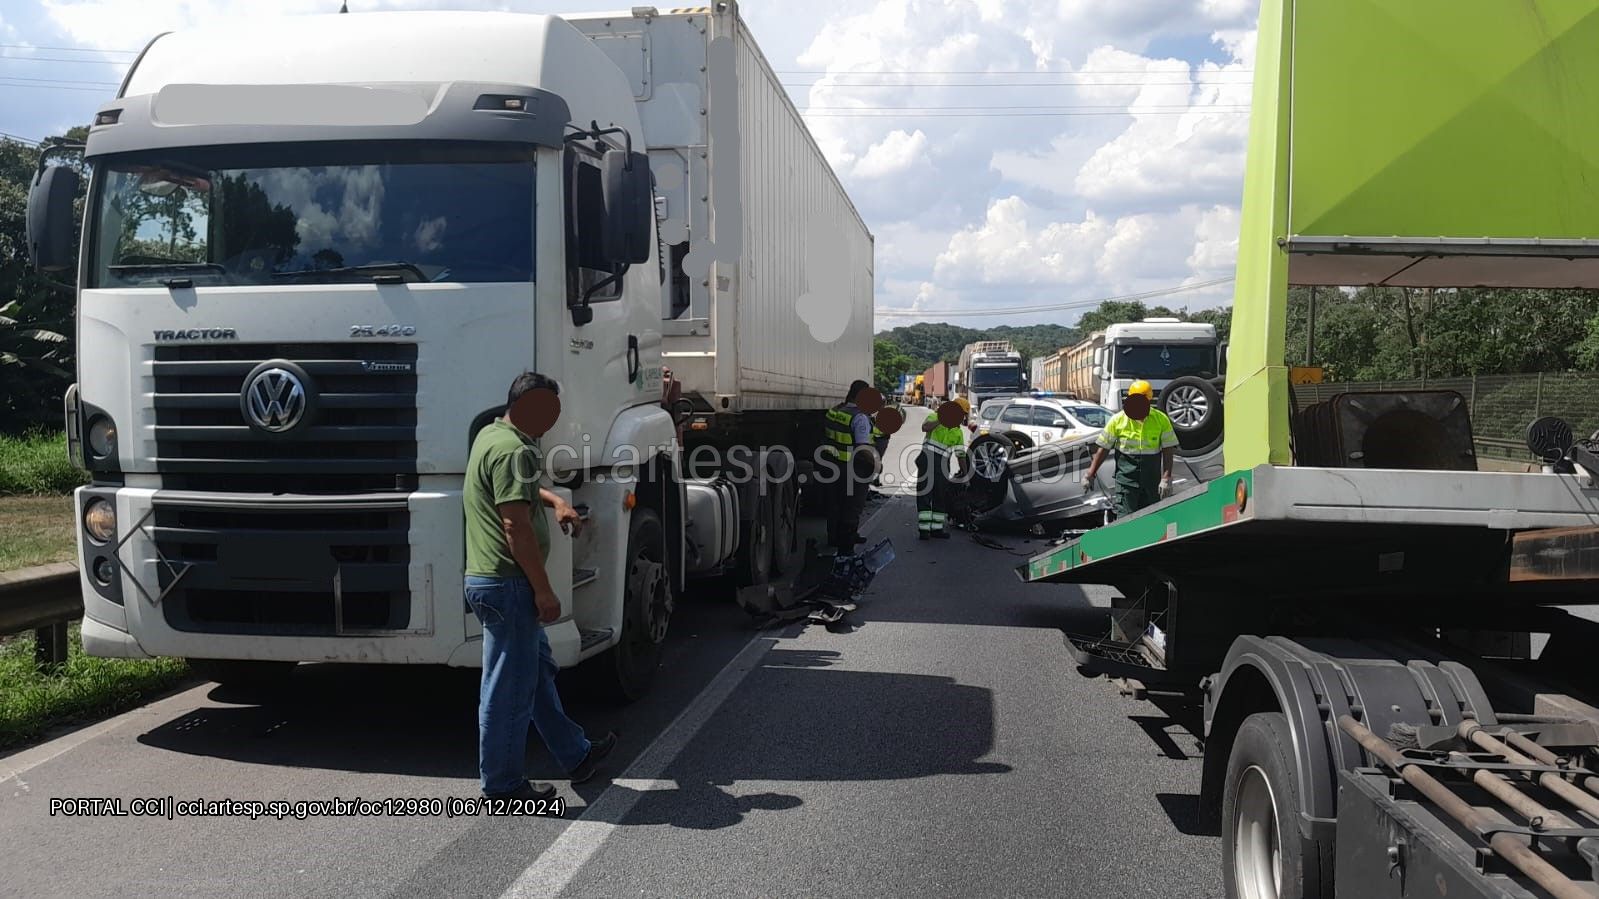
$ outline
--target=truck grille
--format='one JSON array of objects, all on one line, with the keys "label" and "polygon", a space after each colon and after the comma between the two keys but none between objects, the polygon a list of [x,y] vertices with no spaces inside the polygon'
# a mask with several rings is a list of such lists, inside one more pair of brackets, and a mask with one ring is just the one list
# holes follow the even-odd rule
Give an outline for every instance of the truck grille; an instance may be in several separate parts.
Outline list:
[{"label": "truck grille", "polygon": [[409,560],[409,513],[404,509],[337,509],[205,508],[157,502],[150,530],[160,555],[171,565],[159,565],[161,590],[172,588],[162,601],[165,618],[174,629],[186,632],[305,636],[333,636],[350,631],[407,629],[410,625]]},{"label": "truck grille", "polygon": [[[344,488],[337,476],[360,478],[368,490],[373,477],[410,474],[416,472],[416,344],[320,343],[316,344],[249,344],[156,346],[153,365],[157,471],[193,475],[249,475],[268,492],[336,492]],[[246,377],[260,363],[274,358],[293,362],[309,376],[317,399],[306,423],[283,435],[267,435],[250,428],[240,409],[240,397]],[[299,480],[315,485],[313,489],[297,490]]]}]

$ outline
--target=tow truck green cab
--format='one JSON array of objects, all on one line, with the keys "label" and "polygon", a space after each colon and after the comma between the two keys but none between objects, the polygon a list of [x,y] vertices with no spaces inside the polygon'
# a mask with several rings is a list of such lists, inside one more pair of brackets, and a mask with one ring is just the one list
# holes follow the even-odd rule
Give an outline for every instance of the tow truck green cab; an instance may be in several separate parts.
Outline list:
[{"label": "tow truck green cab", "polygon": [[1599,523],[1599,490],[1583,465],[1596,447],[1556,436],[1538,446],[1549,464],[1542,473],[1478,471],[1465,402],[1451,392],[1358,393],[1296,411],[1284,352],[1289,286],[1599,288],[1599,0],[1262,0],[1225,403],[1224,476],[1034,556],[1017,570],[1024,581],[1105,584],[1118,588],[1107,632],[1067,638],[1080,666],[1144,690],[1197,694],[1203,701],[1205,759],[1201,806],[1222,836],[1227,894],[1240,897],[1594,895],[1599,799],[1585,786],[1556,795],[1535,784],[1563,760],[1557,777],[1582,784],[1599,743],[1593,650],[1599,627],[1561,607],[1599,602],[1595,565],[1553,565]]}]

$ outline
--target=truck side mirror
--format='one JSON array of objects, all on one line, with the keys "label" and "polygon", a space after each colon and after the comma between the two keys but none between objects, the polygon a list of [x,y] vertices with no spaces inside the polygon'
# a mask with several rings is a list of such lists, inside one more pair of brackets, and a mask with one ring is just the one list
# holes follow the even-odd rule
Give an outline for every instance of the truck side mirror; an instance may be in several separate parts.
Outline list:
[{"label": "truck side mirror", "polygon": [[601,250],[607,260],[614,263],[637,264],[647,261],[650,249],[653,211],[651,172],[646,154],[611,150],[602,157],[601,179],[604,207],[601,241]]},{"label": "truck side mirror", "polygon": [[1230,345],[1228,341],[1224,341],[1219,344],[1218,351],[1218,367],[1217,371],[1218,375],[1226,375],[1227,371],[1228,351]]},{"label": "truck side mirror", "polygon": [[69,165],[41,166],[36,173],[30,187],[26,212],[26,242],[30,264],[40,272],[57,272],[73,268],[76,262],[73,253],[73,203],[81,180],[77,171]]}]

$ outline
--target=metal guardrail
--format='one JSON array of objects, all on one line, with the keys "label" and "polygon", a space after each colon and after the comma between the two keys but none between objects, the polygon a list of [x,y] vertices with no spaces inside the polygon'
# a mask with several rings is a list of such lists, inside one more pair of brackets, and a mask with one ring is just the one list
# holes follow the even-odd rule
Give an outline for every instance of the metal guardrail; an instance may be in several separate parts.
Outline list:
[{"label": "metal guardrail", "polygon": [[68,625],[83,616],[80,578],[76,565],[70,562],[38,566],[0,573],[0,637],[34,630],[36,638],[35,661],[40,670],[56,670],[67,661]]}]

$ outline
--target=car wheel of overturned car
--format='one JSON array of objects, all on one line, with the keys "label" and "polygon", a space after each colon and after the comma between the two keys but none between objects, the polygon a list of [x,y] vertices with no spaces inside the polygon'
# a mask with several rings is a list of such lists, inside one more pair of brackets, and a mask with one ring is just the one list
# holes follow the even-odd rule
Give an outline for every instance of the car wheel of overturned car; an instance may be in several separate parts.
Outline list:
[{"label": "car wheel of overturned car", "polygon": [[633,701],[647,693],[654,680],[674,603],[672,588],[666,565],[664,534],[659,517],[653,510],[640,508],[632,512],[627,545],[628,567],[626,573],[622,630],[616,645],[599,657],[599,663],[606,676],[607,691],[620,701]]},{"label": "car wheel of overturned car", "polygon": [[1011,439],[1003,435],[987,434],[975,439],[969,449],[970,462],[975,478],[993,482],[1002,479],[1008,459],[1015,447]]},{"label": "car wheel of overturned car", "polygon": [[1158,405],[1171,421],[1184,455],[1198,455],[1211,451],[1221,435],[1223,420],[1223,400],[1220,392],[1210,380],[1194,376],[1185,376],[1172,380],[1162,391]]}]

